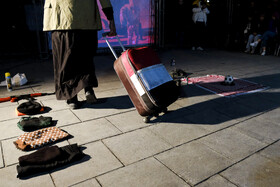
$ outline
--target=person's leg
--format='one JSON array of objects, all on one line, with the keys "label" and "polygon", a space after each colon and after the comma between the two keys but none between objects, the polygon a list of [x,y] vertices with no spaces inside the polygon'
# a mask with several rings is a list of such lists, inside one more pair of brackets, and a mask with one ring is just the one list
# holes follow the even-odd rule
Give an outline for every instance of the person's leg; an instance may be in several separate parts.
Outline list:
[{"label": "person's leg", "polygon": [[83,55],[85,78],[83,81],[82,88],[84,88],[84,90],[86,98],[87,103],[88,103],[92,104],[97,102],[97,99],[94,92],[93,87],[98,87],[98,83],[95,71],[94,58],[98,46],[97,31],[93,30],[91,31],[80,31],[81,33],[80,41],[81,40],[83,44],[81,47],[81,52],[79,52]]},{"label": "person's leg", "polygon": [[203,22],[197,22],[197,29],[198,27],[197,35],[198,33],[197,40],[197,45],[198,43],[197,47],[198,45],[197,49],[199,50],[203,50],[203,48],[205,40],[205,28],[206,30],[205,25],[205,23]]},{"label": "person's leg", "polygon": [[[261,36],[260,34],[256,34],[258,35],[254,36],[253,41],[250,43],[254,42],[258,42],[260,40]],[[252,46],[251,53],[252,54],[256,53],[255,52],[256,46]]]},{"label": "person's leg", "polygon": [[71,48],[69,44],[72,43],[70,39],[73,34],[72,32],[66,31],[53,31],[52,34],[52,46],[53,58],[54,76],[55,88],[56,98],[59,100],[66,100],[67,103],[71,109],[74,109],[79,108],[79,104],[78,100],[77,95],[73,90],[73,86],[68,83],[70,83],[73,76],[72,75],[71,68],[72,70],[75,59],[74,61],[74,56],[71,50]]},{"label": "person's leg", "polygon": [[54,31],[52,35],[53,43],[53,52],[54,74],[56,94],[58,100],[66,100],[70,107],[74,109],[80,107],[77,97],[78,92],[87,87],[97,87],[98,85],[97,79],[95,73],[95,69],[93,61],[93,57],[97,46],[97,31],[90,31],[72,30],[70,31]]},{"label": "person's leg", "polygon": [[262,47],[263,51],[261,55],[264,55],[262,56],[266,55],[266,50],[268,43],[268,41],[276,36],[276,33],[270,31],[266,31],[268,32],[265,32],[263,37],[262,38]]},{"label": "person's leg", "polygon": [[198,45],[197,39],[199,36],[198,32],[198,28],[197,24],[193,23],[192,32],[192,34],[190,38],[192,45],[192,50],[195,50]]},{"label": "person's leg", "polygon": [[248,38],[248,42],[247,43],[245,52],[249,52],[250,50],[250,45],[253,41],[254,39],[254,35],[252,34],[250,34]]},{"label": "person's leg", "polygon": [[133,26],[129,25],[127,29],[128,35],[128,40],[127,44],[131,45],[132,44],[133,34],[134,34],[133,31]]}]

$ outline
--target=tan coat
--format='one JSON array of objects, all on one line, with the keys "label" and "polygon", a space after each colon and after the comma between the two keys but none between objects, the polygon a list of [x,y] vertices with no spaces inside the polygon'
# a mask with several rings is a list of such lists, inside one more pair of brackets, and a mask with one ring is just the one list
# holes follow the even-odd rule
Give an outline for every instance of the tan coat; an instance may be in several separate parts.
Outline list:
[{"label": "tan coat", "polygon": [[[97,4],[97,0],[46,0],[44,7],[44,14],[43,31],[62,30],[85,29],[94,30],[98,30],[102,29],[102,27],[99,10]],[[100,3],[103,9],[104,8],[112,7],[110,0],[99,0]]]}]

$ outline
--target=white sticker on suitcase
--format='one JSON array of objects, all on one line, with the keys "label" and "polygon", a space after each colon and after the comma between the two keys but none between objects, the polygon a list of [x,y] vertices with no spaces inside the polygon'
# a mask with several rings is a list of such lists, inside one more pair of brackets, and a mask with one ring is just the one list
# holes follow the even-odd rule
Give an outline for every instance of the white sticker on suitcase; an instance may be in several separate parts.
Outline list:
[{"label": "white sticker on suitcase", "polygon": [[145,92],[136,75],[137,74],[133,74],[130,78],[133,84],[140,96],[144,95],[145,93]]},{"label": "white sticker on suitcase", "polygon": [[139,77],[140,77],[147,90],[149,91],[165,83],[173,80],[172,78],[167,71],[165,67],[161,64],[157,64],[152,66],[138,70]]}]

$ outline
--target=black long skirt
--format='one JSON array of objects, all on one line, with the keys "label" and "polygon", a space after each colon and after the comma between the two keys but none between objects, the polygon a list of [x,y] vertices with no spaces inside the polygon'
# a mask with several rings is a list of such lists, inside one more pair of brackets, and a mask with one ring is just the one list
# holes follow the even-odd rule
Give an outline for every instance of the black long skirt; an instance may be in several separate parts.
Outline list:
[{"label": "black long skirt", "polygon": [[97,30],[64,30],[62,31],[52,31],[52,49],[53,55],[54,77],[56,97],[59,100],[65,100],[73,98],[76,95],[83,89],[87,87],[97,87],[98,83],[95,72],[95,68],[93,60],[97,47],[98,42],[97,37]]}]

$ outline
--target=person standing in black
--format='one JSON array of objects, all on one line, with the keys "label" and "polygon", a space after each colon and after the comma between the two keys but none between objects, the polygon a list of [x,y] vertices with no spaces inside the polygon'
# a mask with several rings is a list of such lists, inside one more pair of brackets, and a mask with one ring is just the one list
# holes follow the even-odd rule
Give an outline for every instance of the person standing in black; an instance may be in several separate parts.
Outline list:
[{"label": "person standing in black", "polygon": [[[65,100],[71,109],[76,109],[81,106],[78,100],[77,95],[80,91],[84,89],[86,97],[87,103],[95,103],[97,100],[93,88],[99,86],[95,72],[93,58],[97,49],[98,42],[97,35],[97,31],[102,29],[100,14],[97,1],[95,0],[46,0],[44,7],[44,18],[43,31],[52,31],[52,47],[54,71],[55,92],[57,100]],[[113,10],[110,0],[99,0],[103,11],[109,21],[110,33],[111,36],[116,35],[116,30],[114,21]]]},{"label": "person standing in black", "polygon": [[194,30],[193,41],[193,45],[192,50],[198,50],[203,51],[202,45],[204,44],[206,37],[206,32],[207,18],[207,14],[211,13],[210,12],[207,7],[207,5],[205,1],[199,1],[198,4],[194,4],[193,6],[194,6],[192,10],[193,14]]}]

